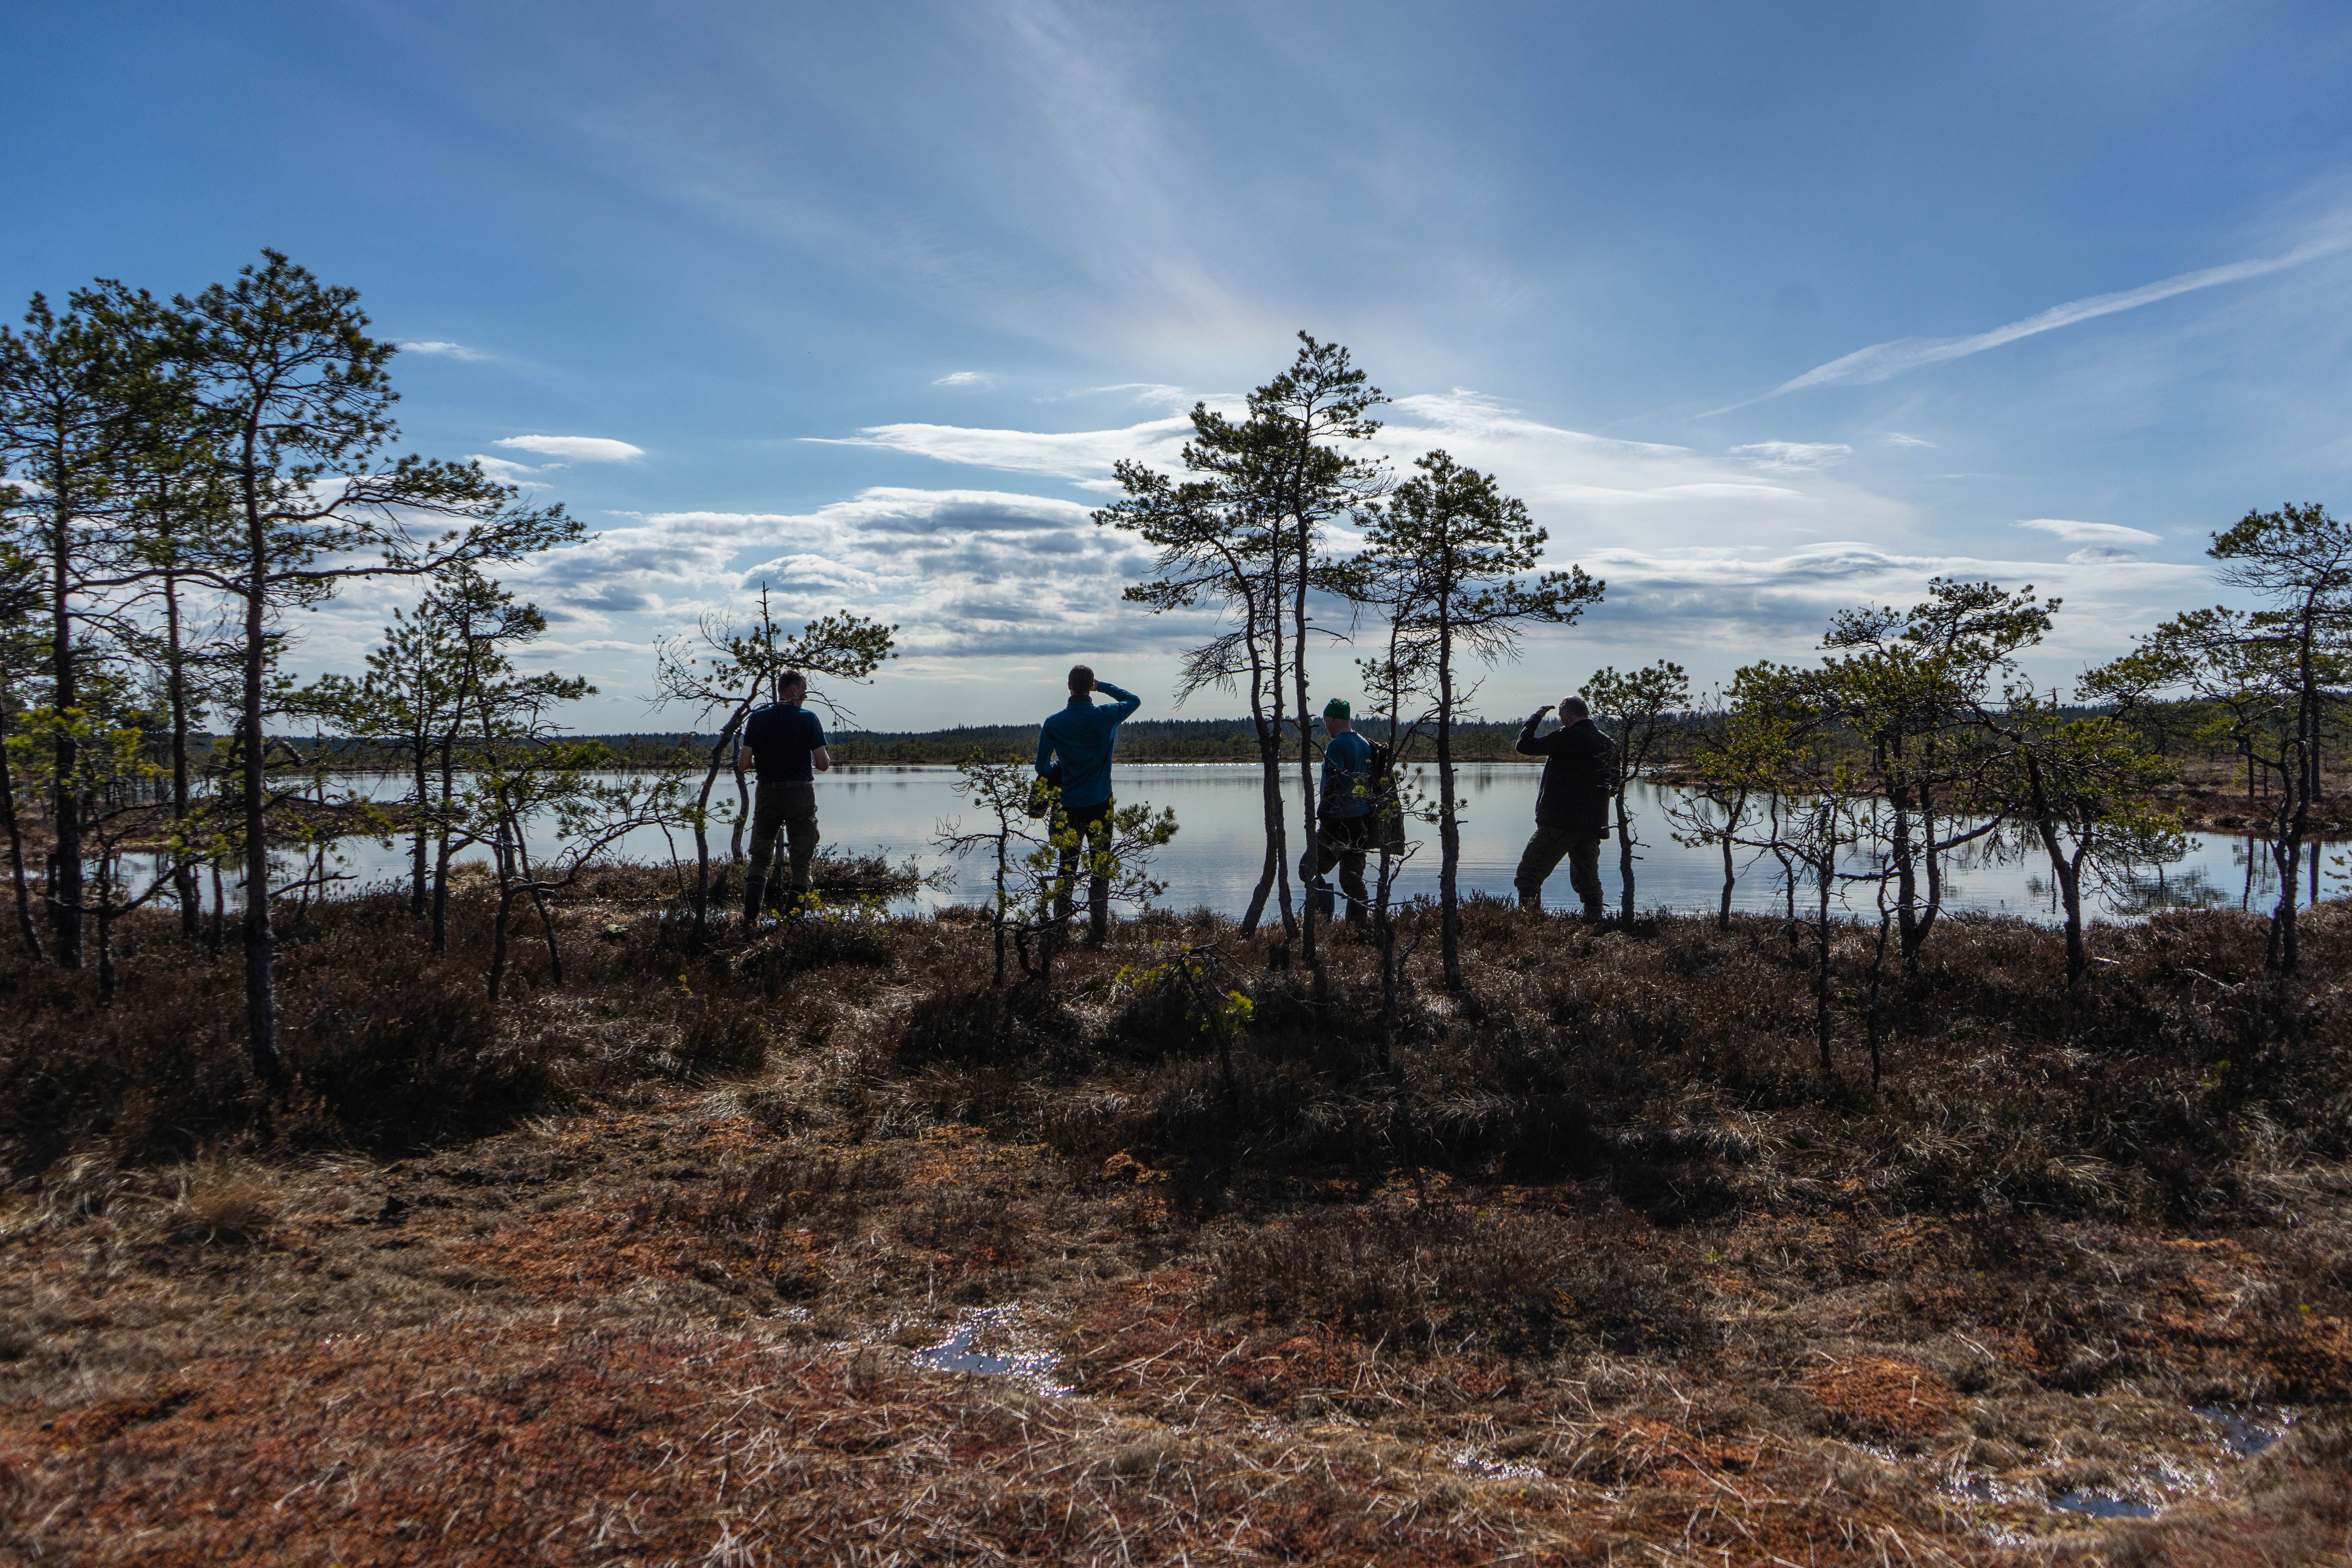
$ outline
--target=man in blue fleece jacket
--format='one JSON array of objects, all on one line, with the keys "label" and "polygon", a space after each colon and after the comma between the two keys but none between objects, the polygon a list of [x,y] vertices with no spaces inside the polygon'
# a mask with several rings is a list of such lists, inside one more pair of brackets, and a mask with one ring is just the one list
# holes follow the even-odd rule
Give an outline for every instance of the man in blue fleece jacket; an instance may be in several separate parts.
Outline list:
[{"label": "man in blue fleece jacket", "polygon": [[[1066,679],[1070,694],[1066,706],[1044,721],[1034,765],[1040,777],[1059,784],[1061,816],[1076,837],[1061,852],[1056,916],[1066,921],[1072,911],[1072,890],[1081,842],[1086,844],[1089,858],[1097,860],[1109,852],[1112,807],[1110,772],[1117,727],[1140,707],[1140,699],[1117,686],[1097,681],[1091,668],[1082,665],[1072,668]],[[1089,946],[1101,946],[1108,935],[1108,878],[1097,868],[1089,884]],[[1099,689],[1115,700],[1097,707],[1091,694]]]}]

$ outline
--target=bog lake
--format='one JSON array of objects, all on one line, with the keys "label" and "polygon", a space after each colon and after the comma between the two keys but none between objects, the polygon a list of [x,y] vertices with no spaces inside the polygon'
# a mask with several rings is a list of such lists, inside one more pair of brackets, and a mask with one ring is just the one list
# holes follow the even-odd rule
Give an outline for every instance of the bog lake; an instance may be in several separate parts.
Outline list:
[{"label": "bog lake", "polygon": [[[1235,915],[1246,905],[1264,858],[1260,780],[1254,763],[1121,764],[1113,770],[1116,799],[1173,808],[1180,831],[1152,862],[1152,876],[1167,885],[1156,903],[1182,911],[1202,907]],[[876,853],[947,872],[951,880],[898,901],[900,912],[989,900],[986,868],[941,855],[935,841],[946,827],[982,826],[970,803],[956,792],[957,771],[944,766],[843,766],[819,777],[815,785],[824,843],[843,852]],[[2127,920],[2175,907],[2266,907],[2276,885],[2260,844],[2236,835],[2192,834],[2183,858],[2085,890],[2085,915],[2092,919]],[[1540,769],[1525,763],[1476,763],[1456,767],[1461,806],[1463,890],[1510,897],[1517,861],[1529,832]],[[1643,912],[1713,910],[1723,877],[1719,848],[1677,843],[1664,810],[1681,792],[1673,785],[1639,784],[1631,794],[1636,837],[1636,907]],[[1944,859],[1947,910],[2054,920],[2058,908],[2047,864],[2037,848],[2026,854],[1986,841],[1952,851]],[[346,891],[406,878],[409,864],[406,845],[346,837],[330,854]],[[1782,908],[1781,868],[1769,855],[1742,850],[1734,908],[1763,913]],[[693,860],[690,836],[641,830],[614,847],[612,857],[655,864]],[[1434,826],[1415,823],[1412,835],[1422,843],[1400,870],[1399,898],[1435,894],[1438,872]],[[380,800],[404,799],[408,784],[401,775],[359,775],[343,782]],[[1612,910],[1619,900],[1618,845],[1613,837],[1603,847],[1601,871]],[[2331,847],[2323,870],[2323,896],[2352,891]],[[1548,907],[1573,907],[1564,864],[1545,888]],[[1285,771],[1286,818],[1297,837],[1298,781],[1295,766]],[[732,778],[722,773],[712,797],[714,808],[734,809]],[[729,826],[711,830],[713,858],[725,858]],[[552,823],[534,825],[534,859],[555,847],[538,838]],[[1852,896],[1856,909],[1874,905],[1874,892],[1866,887]],[[1433,796],[1435,778],[1423,767],[1418,783]]]}]

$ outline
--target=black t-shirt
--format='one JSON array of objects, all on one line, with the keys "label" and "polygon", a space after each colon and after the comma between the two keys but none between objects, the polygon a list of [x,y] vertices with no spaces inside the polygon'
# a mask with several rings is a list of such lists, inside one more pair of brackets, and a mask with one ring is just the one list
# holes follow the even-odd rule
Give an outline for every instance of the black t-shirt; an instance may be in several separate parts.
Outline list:
[{"label": "black t-shirt", "polygon": [[814,714],[799,706],[773,703],[756,710],[746,721],[742,742],[752,752],[758,775],[762,781],[813,782],[812,752],[827,742],[821,723]]}]

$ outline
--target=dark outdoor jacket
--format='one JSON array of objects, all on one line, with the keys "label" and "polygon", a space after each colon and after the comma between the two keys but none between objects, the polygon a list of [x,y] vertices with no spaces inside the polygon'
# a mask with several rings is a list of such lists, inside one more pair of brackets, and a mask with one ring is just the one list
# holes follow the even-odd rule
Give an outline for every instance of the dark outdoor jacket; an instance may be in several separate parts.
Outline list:
[{"label": "dark outdoor jacket", "polygon": [[1516,750],[1522,754],[1547,758],[1536,807],[1536,820],[1540,826],[1563,828],[1581,836],[1606,837],[1614,782],[1614,748],[1610,739],[1588,717],[1543,736],[1537,735],[1537,721],[1530,720],[1518,736]]}]

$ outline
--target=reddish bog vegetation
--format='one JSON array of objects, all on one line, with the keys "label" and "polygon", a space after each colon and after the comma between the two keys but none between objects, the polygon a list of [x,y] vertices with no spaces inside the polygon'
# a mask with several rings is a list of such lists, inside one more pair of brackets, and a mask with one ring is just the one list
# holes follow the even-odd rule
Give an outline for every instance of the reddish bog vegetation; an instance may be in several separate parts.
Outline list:
[{"label": "reddish bog vegetation", "polygon": [[[287,942],[284,1033],[300,1088],[274,1102],[245,1076],[234,975],[149,925],[111,1009],[73,975],[0,974],[0,1558],[77,1564],[1211,1561],[2286,1563],[2352,1560],[2352,1178],[2345,910],[2317,913],[2302,980],[2264,981],[2259,922],[2204,913],[2094,933],[2092,980],[2067,995],[2057,937],[2010,921],[1952,921],[1883,1000],[1883,1078],[1873,1092],[1857,996],[1840,991],[1832,1073],[1818,1068],[1811,965],[1775,922],[1675,921],[1605,934],[1486,904],[1466,910],[1467,990],[1446,996],[1417,958],[1391,1071],[1377,1066],[1375,954],[1342,937],[1321,1004],[1270,944],[1207,918],[1137,921],[1058,966],[1055,992],[992,990],[986,931],[962,920],[806,923],[695,953],[618,871],[563,921],[567,982],[482,1002],[483,931],[467,912],[447,961],[426,963],[400,908],[364,900],[327,909]],[[1168,963],[1208,944],[1252,1005],[1230,1054]]]}]

